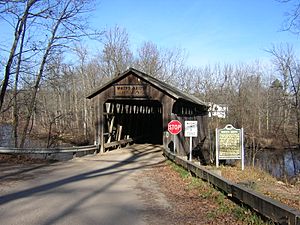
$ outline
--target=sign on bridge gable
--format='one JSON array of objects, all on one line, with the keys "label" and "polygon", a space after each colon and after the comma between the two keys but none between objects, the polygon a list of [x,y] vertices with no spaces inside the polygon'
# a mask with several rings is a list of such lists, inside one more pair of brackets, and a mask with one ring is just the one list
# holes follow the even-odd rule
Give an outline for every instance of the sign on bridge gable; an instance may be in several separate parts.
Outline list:
[{"label": "sign on bridge gable", "polygon": [[228,124],[222,129],[216,129],[216,165],[218,168],[219,160],[222,159],[241,159],[242,161],[242,170],[244,167],[244,158],[243,129],[237,129],[232,126],[232,125]]},{"label": "sign on bridge gable", "polygon": [[148,86],[146,85],[140,85],[124,84],[120,84],[118,85],[114,85],[114,88],[115,96],[120,97],[146,97],[148,92]]}]

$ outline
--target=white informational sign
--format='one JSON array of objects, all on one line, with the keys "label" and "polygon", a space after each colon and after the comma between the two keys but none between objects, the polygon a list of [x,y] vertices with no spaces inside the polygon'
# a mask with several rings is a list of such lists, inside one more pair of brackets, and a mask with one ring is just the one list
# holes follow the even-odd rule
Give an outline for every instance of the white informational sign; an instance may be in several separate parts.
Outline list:
[{"label": "white informational sign", "polygon": [[184,136],[187,137],[197,137],[198,135],[198,130],[197,121],[185,121],[185,125]]},{"label": "white informational sign", "polygon": [[220,166],[219,165],[219,160],[222,159],[241,159],[242,169],[243,171],[244,167],[244,145],[243,141],[244,137],[243,128],[239,129],[234,128],[231,124],[227,124],[224,129],[216,129],[216,167]]},{"label": "white informational sign", "polygon": [[189,137],[190,139],[190,153],[189,160],[192,161],[192,139],[193,137],[197,137],[198,135],[198,130],[197,121],[185,121],[185,125],[184,134],[185,137]]}]

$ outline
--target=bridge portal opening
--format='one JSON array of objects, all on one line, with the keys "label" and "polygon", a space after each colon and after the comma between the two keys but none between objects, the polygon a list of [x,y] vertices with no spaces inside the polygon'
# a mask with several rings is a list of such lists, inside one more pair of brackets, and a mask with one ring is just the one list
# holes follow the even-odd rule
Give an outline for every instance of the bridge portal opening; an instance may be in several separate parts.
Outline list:
[{"label": "bridge portal opening", "polygon": [[104,122],[103,120],[104,129],[103,136],[105,145],[108,146],[114,142],[118,142],[122,140],[128,140],[132,139],[132,142],[139,143],[162,144],[163,140],[162,104],[156,100],[135,100],[127,99],[122,100],[108,99],[104,104],[103,110]]}]

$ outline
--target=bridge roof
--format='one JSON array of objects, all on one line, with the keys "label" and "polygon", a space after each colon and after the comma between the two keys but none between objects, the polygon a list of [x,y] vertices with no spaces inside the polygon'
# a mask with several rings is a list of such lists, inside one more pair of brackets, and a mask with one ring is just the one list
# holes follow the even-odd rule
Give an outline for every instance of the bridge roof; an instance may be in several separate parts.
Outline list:
[{"label": "bridge roof", "polygon": [[172,86],[149,75],[133,68],[129,68],[129,69],[125,71],[105,84],[98,88],[92,91],[87,97],[89,100],[102,92],[111,86],[115,83],[123,79],[127,76],[131,74],[132,74],[141,79],[142,80],[144,80],[152,85],[161,91],[167,94],[176,100],[181,100],[191,102],[191,103],[208,107],[208,104],[196,97],[192,95],[183,92],[177,88]]}]

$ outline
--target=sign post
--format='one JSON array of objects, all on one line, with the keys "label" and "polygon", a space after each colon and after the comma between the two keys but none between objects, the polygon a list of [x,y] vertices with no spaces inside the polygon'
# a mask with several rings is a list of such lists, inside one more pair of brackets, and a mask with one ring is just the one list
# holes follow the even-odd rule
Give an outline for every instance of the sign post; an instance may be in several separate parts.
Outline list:
[{"label": "sign post", "polygon": [[189,160],[192,161],[192,139],[193,137],[197,137],[198,136],[198,132],[197,121],[185,121],[185,129],[184,133],[185,137],[190,137],[190,147],[189,156]]},{"label": "sign post", "polygon": [[176,150],[176,135],[180,133],[182,129],[182,125],[180,121],[176,120],[173,120],[169,122],[168,125],[168,130],[173,136],[174,134],[174,141],[173,139],[174,147],[174,154]]},{"label": "sign post", "polygon": [[228,124],[222,129],[216,129],[216,167],[220,166],[219,165],[219,160],[222,159],[241,159],[241,165],[243,171],[244,169],[244,145],[243,141],[244,137],[243,128],[239,129],[234,128],[232,125]]}]

